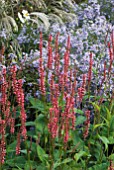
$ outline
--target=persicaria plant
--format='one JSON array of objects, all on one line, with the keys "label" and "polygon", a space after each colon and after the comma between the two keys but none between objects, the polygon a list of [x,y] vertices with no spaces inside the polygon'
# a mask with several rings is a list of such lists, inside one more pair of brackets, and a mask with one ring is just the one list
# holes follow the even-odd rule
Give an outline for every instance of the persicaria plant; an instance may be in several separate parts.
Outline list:
[{"label": "persicaria plant", "polygon": [[[5,166],[5,159],[10,155],[6,145],[10,145],[10,135],[14,137],[11,141],[12,142],[14,138],[16,139],[15,148],[15,157],[13,152],[12,159],[17,158],[23,160],[25,165],[22,165],[22,169],[27,167],[25,166],[27,163],[28,169],[47,169],[51,170],[55,169],[59,170],[62,169],[62,165],[66,168],[87,169],[91,170],[90,167],[96,165],[92,162],[95,161],[98,165],[108,168],[113,166],[112,162],[113,154],[109,152],[109,144],[113,144],[113,129],[114,117],[113,113],[114,105],[113,106],[114,96],[112,85],[108,84],[110,80],[113,80],[114,42],[113,30],[110,37],[106,42],[109,52],[109,62],[104,61],[103,66],[103,70],[101,73],[100,82],[95,78],[99,75],[99,70],[95,71],[95,63],[94,54],[91,50],[88,57],[88,63],[86,72],[80,70],[70,56],[70,50],[72,49],[72,45],[70,41],[70,34],[67,39],[65,51],[63,55],[60,54],[59,37],[60,33],[57,33],[54,42],[52,35],[49,35],[47,47],[47,58],[43,59],[43,36],[41,31],[39,34],[39,55],[37,59],[38,64],[36,70],[37,79],[35,83],[31,82],[31,89],[33,93],[37,88],[39,95],[38,97],[30,97],[28,102],[25,100],[27,88],[27,75],[25,75],[25,85],[21,73],[27,71],[24,64],[19,67],[16,63],[5,64],[1,66],[0,79],[0,166],[1,168]],[[6,160],[6,164],[9,164],[12,168],[14,164],[10,163]],[[34,77],[31,71],[29,77]],[[105,160],[107,164],[104,164]],[[15,167],[19,167],[16,164]],[[107,89],[107,85],[109,85]]]},{"label": "persicaria plant", "polygon": [[[6,151],[6,143],[7,139],[6,134],[7,134],[6,130],[9,129],[9,134],[14,134],[15,132],[15,127],[16,111],[18,107],[20,111],[20,120],[21,124],[20,129],[18,129],[20,132],[20,137],[18,134],[18,140],[21,136],[24,139],[22,140],[26,140],[27,136],[26,125],[25,127],[26,119],[26,113],[24,107],[24,92],[22,86],[23,84],[22,79],[17,79],[17,73],[16,75],[17,70],[17,66],[15,65],[14,65],[7,69],[5,66],[1,69],[1,73],[0,82],[1,82],[0,87],[1,94],[0,101],[0,136],[1,134],[0,143],[0,164],[3,164],[5,159]],[[15,153],[20,153],[18,152],[17,152],[17,148]]]}]

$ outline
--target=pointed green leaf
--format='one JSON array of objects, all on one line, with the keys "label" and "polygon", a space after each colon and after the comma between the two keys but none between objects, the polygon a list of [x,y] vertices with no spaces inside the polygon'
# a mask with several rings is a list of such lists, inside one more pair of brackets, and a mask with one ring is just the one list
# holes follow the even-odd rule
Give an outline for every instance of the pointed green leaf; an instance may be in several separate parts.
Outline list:
[{"label": "pointed green leaf", "polygon": [[43,163],[48,157],[48,156],[43,148],[39,145],[37,147],[37,153],[39,158]]},{"label": "pointed green leaf", "polygon": [[78,116],[76,119],[76,126],[83,124],[86,119],[84,116]]},{"label": "pointed green leaf", "polygon": [[100,164],[97,164],[87,169],[90,170],[107,170],[109,165],[107,164],[109,163],[104,163]]},{"label": "pointed green leaf", "polygon": [[105,144],[105,152],[108,148],[109,140],[104,136],[102,136],[98,135],[99,139]]},{"label": "pointed green leaf", "polygon": [[44,133],[44,131],[47,127],[47,120],[45,116],[46,115],[41,114],[39,115],[38,116],[35,121],[35,124],[37,132]]},{"label": "pointed green leaf", "polygon": [[85,113],[81,110],[76,108],[74,108],[74,112],[79,114],[83,114]]},{"label": "pointed green leaf", "polygon": [[110,131],[113,132],[114,130],[114,114],[111,118],[110,123]]},{"label": "pointed green leaf", "polygon": [[87,153],[86,152],[81,150],[81,152],[80,150],[78,154],[77,152],[74,156],[75,160],[77,161],[83,156],[87,156]]},{"label": "pointed green leaf", "polygon": [[107,120],[110,121],[111,117],[111,113],[107,107],[105,107],[107,115]]},{"label": "pointed green leaf", "polygon": [[94,109],[100,112],[100,106],[99,106],[95,103],[92,102],[92,104],[94,107]]},{"label": "pointed green leaf", "polygon": [[101,123],[103,124],[95,124],[93,127],[94,130],[99,127],[101,127],[105,124]]}]

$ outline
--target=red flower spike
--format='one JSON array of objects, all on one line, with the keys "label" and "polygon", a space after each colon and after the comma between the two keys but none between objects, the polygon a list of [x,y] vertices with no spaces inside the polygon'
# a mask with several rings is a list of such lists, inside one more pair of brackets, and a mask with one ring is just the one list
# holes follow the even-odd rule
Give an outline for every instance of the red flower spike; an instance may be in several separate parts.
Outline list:
[{"label": "red flower spike", "polygon": [[86,84],[86,74],[83,74],[83,78],[82,87],[85,88]]},{"label": "red flower spike", "polygon": [[39,84],[40,90],[42,95],[45,96],[46,93],[45,88],[45,84],[44,71],[43,65],[42,61],[43,63],[42,55],[43,43],[42,32],[40,32],[40,42],[39,46],[40,54],[39,65],[40,69],[39,67],[40,80]]},{"label": "red flower spike", "polygon": [[70,36],[68,34],[67,45],[67,50],[70,51],[70,45],[71,47],[70,40]]},{"label": "red flower spike", "polygon": [[108,170],[114,170],[114,165],[112,160],[110,160],[110,167],[109,165]]},{"label": "red flower spike", "polygon": [[20,153],[21,148],[20,147],[21,144],[20,133],[18,133],[17,138],[16,153],[16,155],[19,155]]},{"label": "red flower spike", "polygon": [[54,106],[52,109],[51,107],[49,111],[50,115],[49,121],[48,125],[48,128],[52,138],[55,138],[58,134],[58,119],[56,115],[58,115],[58,111]]},{"label": "red flower spike", "polygon": [[108,46],[110,59],[110,64],[108,70],[108,74],[110,74],[112,67],[114,59],[114,29],[111,34],[111,42],[108,42]]},{"label": "red flower spike", "polygon": [[40,32],[40,41],[39,46],[40,54],[40,58],[42,58],[42,54],[43,44],[42,32]]},{"label": "red flower spike", "polygon": [[15,120],[16,119],[12,118],[10,120],[10,133],[13,134],[14,134],[15,129],[14,125],[15,127]]},{"label": "red flower spike", "polygon": [[92,53],[90,53],[90,59],[89,64],[88,77],[88,85],[89,87],[92,77],[92,68],[93,64]]},{"label": "red flower spike", "polygon": [[0,120],[0,132],[1,136],[0,145],[0,165],[4,164],[6,152],[5,146],[6,148],[5,139],[5,120]]},{"label": "red flower spike", "polygon": [[84,134],[83,135],[85,140],[87,137],[89,132],[90,122],[90,111],[88,109],[86,112],[85,110],[86,122],[85,120],[85,125]]},{"label": "red flower spike", "polygon": [[59,74],[60,70],[59,72],[60,64],[60,58],[58,50],[58,45],[59,45],[58,41],[59,33],[57,33],[55,43],[55,55],[54,60],[55,64],[54,62],[55,70],[55,74],[58,75],[59,75]]},{"label": "red flower spike", "polygon": [[48,41],[48,59],[47,68],[52,69],[53,58],[52,53],[52,48],[51,43],[52,39],[52,35],[50,35]]},{"label": "red flower spike", "polygon": [[82,100],[85,94],[85,88],[81,87],[79,88],[78,89],[78,101],[81,102],[82,102]]},{"label": "red flower spike", "polygon": [[104,63],[104,76],[103,80],[105,81],[106,77],[106,60]]}]

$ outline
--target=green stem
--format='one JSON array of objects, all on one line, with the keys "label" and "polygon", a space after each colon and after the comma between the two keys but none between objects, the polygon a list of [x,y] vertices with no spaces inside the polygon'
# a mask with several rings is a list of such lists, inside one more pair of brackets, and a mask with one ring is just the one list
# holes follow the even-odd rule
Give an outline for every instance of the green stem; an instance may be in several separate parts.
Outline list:
[{"label": "green stem", "polygon": [[32,170],[31,164],[30,161],[30,151],[26,141],[25,142],[25,143],[27,151],[28,162],[29,164],[30,170]]},{"label": "green stem", "polygon": [[50,166],[49,170],[53,170],[54,160],[54,153],[53,155],[54,151],[54,139],[52,139],[51,134],[49,138],[50,138],[50,154],[49,152],[50,156]]}]

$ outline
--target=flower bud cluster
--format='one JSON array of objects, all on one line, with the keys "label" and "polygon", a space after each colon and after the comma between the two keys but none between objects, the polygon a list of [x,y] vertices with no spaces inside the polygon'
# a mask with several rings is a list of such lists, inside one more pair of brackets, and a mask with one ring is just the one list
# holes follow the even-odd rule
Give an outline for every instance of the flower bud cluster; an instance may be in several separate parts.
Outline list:
[{"label": "flower bud cluster", "polygon": [[43,43],[42,36],[42,32],[40,32],[40,45],[39,43],[40,54],[39,67],[39,72],[40,80],[39,85],[41,93],[41,94],[45,96],[46,93],[45,88],[45,77],[44,73],[45,75],[44,70],[43,64],[42,53]]},{"label": "flower bud cluster", "polygon": [[16,75],[16,73],[17,69],[15,65],[13,66],[12,66],[10,71],[11,73],[12,82],[13,92],[15,94],[18,105],[20,108],[20,112],[21,126],[21,134],[25,140],[26,138],[26,132],[27,134],[26,129],[26,124],[25,126],[26,120],[26,115],[24,107],[24,92],[22,86],[23,86],[23,82],[22,79],[17,80]]},{"label": "flower bud cluster", "polygon": [[[69,80],[74,79],[73,75],[73,73],[71,78],[69,78],[69,60],[70,42],[70,36],[68,36],[66,51],[64,55],[64,66],[61,73],[60,70],[56,70],[57,68],[60,69],[59,65],[57,64],[58,62],[58,35],[57,33],[56,40],[56,53],[54,61],[55,65],[55,71],[50,77],[50,82],[49,80],[50,86],[50,93],[52,106],[49,110],[49,120],[48,127],[50,134],[53,139],[57,137],[63,137],[63,140],[66,144],[68,141],[69,137],[69,133],[70,129],[75,129],[75,116],[74,109],[75,101],[74,97],[75,95],[76,81],[75,79],[73,83]],[[64,108],[63,106],[59,106],[61,105],[60,102],[63,102],[64,100]],[[58,73],[60,74],[57,74]]]},{"label": "flower bud cluster", "polygon": [[[0,78],[1,83],[0,86],[1,95],[0,100],[1,105],[0,108],[0,136],[1,134],[0,141],[0,164],[3,164],[5,159],[6,151],[6,138],[7,140],[6,133],[7,127],[11,128],[10,129],[10,133],[13,134],[14,134],[15,130],[15,124],[16,112],[16,108],[15,103],[19,104],[17,105],[20,109],[20,119],[21,121],[20,134],[23,138],[24,140],[27,138],[26,125],[25,126],[26,120],[26,115],[24,107],[24,92],[22,87],[23,83],[22,79],[17,80],[17,67],[18,66],[14,65],[9,68],[9,73],[7,77],[7,71],[6,67],[3,67],[2,70],[2,75]],[[14,102],[12,104],[12,98]],[[16,153],[17,155],[17,150],[19,149],[16,149]]]},{"label": "flower bud cluster", "polygon": [[90,122],[90,112],[91,111],[87,110],[85,112],[86,119],[85,124],[84,131],[83,135],[85,140],[87,137],[89,132]]}]

